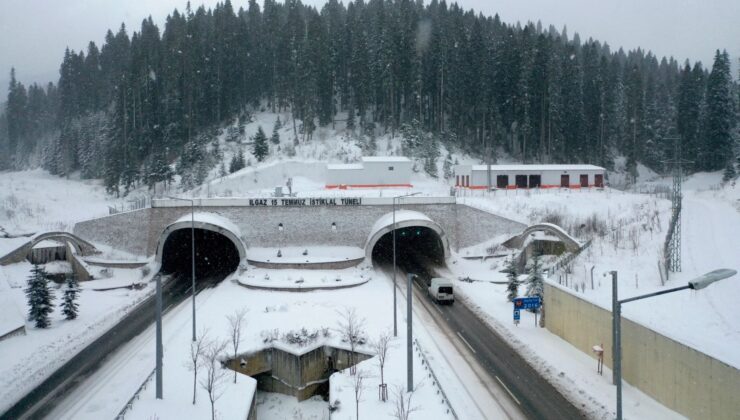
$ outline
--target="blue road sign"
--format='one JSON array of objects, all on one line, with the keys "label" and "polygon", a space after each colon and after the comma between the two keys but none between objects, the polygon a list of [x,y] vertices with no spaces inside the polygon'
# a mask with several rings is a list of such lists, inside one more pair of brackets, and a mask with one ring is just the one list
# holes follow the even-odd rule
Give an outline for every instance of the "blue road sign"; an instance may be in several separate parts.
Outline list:
[{"label": "blue road sign", "polygon": [[520,319],[520,311],[518,310],[514,310],[513,313],[513,317],[514,321],[519,321]]},{"label": "blue road sign", "polygon": [[517,298],[513,300],[514,306],[514,310],[527,309],[540,309],[541,305],[540,297],[536,296],[534,297]]}]

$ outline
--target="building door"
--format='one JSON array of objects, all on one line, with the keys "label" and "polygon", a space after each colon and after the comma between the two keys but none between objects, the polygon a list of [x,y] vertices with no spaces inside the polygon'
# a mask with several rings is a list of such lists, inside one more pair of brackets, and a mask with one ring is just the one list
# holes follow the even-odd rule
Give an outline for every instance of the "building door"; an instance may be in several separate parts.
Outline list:
[{"label": "building door", "polygon": [[581,187],[585,187],[587,188],[589,186],[588,181],[588,175],[586,174],[581,174],[580,177],[580,185]]},{"label": "building door", "polygon": [[565,174],[560,176],[560,186],[566,188],[568,188],[570,185],[570,179],[569,175]]},{"label": "building door", "polygon": [[529,175],[529,188],[539,188],[541,185],[541,176],[539,175]]},{"label": "building door", "polygon": [[526,175],[516,175],[515,178],[515,183],[517,188],[527,188],[527,184],[528,184]]},{"label": "building door", "polygon": [[466,175],[465,178],[465,186],[468,187],[470,186],[470,184],[469,180],[470,176],[468,175]]},{"label": "building door", "polygon": [[603,188],[603,174],[596,174],[595,177],[595,181],[594,183],[596,188]]},{"label": "building door", "polygon": [[497,175],[496,182],[496,187],[501,189],[505,189],[508,187],[509,183],[509,179],[508,175]]},{"label": "building door", "polygon": [[458,175],[456,175],[456,182],[455,186],[460,186],[460,176]]}]

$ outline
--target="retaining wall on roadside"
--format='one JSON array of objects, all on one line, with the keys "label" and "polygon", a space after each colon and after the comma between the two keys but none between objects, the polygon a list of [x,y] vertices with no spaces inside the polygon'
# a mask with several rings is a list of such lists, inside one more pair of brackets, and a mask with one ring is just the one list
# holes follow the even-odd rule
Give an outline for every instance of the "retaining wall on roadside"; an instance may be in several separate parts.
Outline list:
[{"label": "retaining wall on roadside", "polygon": [[[673,410],[689,418],[721,420],[739,419],[740,413],[740,370],[623,317],[621,325],[622,331],[622,375],[624,380]],[[612,316],[611,312],[580,298],[555,285],[546,284],[544,297],[546,312],[546,328],[584,352],[596,358],[591,347],[603,343],[605,365],[612,367]]]}]

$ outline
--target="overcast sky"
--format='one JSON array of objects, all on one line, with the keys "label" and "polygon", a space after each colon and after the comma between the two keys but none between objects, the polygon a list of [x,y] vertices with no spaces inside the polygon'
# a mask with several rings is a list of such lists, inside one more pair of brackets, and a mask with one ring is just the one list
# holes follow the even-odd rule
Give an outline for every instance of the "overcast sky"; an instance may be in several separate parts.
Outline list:
[{"label": "overcast sky", "polygon": [[[545,28],[551,24],[560,29],[566,24],[570,37],[577,31],[584,42],[590,37],[608,43],[614,51],[620,46],[630,50],[639,47],[652,51],[658,56],[672,56],[679,60],[699,60],[710,67],[715,49],[727,49],[733,61],[734,74],[737,78],[737,61],[740,56],[740,0],[458,0],[458,4],[467,9],[472,8],[487,15],[498,13],[504,22],[510,23],[540,20]],[[108,28],[116,30],[123,21],[129,30],[138,29],[142,19],[151,14],[162,30],[165,17],[175,8],[184,9],[187,0],[2,0],[2,12],[0,16],[0,102],[4,101],[7,91],[10,67],[14,65],[19,80],[23,83],[57,81],[59,67],[66,47],[80,51],[91,39],[100,45]],[[201,3],[212,8],[218,0],[192,0],[193,8]],[[326,0],[303,0],[305,4],[321,6]],[[235,9],[247,5],[247,0],[232,0]]]}]

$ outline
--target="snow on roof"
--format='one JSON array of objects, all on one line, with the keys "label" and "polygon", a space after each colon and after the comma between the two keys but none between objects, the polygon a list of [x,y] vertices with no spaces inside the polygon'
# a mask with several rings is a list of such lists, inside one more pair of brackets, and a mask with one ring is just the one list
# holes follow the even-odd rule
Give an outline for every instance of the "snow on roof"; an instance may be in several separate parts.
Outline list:
[{"label": "snow on roof", "polygon": [[[545,171],[549,170],[558,171],[570,170],[574,171],[583,170],[594,170],[603,171],[606,169],[594,165],[584,164],[535,164],[529,165],[523,164],[515,165],[491,165],[491,171]],[[487,170],[487,165],[472,165],[472,170],[478,171],[483,170]]]},{"label": "snow on roof", "polygon": [[34,249],[43,248],[48,248],[59,247],[64,246],[64,243],[54,240],[47,239],[39,242],[35,245],[33,247]]},{"label": "snow on roof", "polygon": [[363,165],[360,163],[355,163],[351,164],[328,164],[327,167],[328,170],[348,170],[363,169]]},{"label": "snow on roof", "polygon": [[[240,229],[233,222],[219,215],[212,213],[201,212],[201,213],[196,212],[192,217],[194,221],[214,225],[222,228],[231,232],[240,238],[242,237]],[[191,214],[187,213],[173,223],[187,223],[191,222]]]},{"label": "snow on roof", "polygon": [[410,159],[404,156],[370,156],[366,157],[362,157],[362,162],[410,162]]},{"label": "snow on roof", "polygon": [[[395,212],[395,221],[397,224],[404,221],[413,220],[417,221],[421,220],[433,223],[433,221],[428,217],[420,212],[408,210],[399,210]],[[371,230],[370,237],[385,227],[393,224],[393,212],[384,215],[376,221]]]}]

